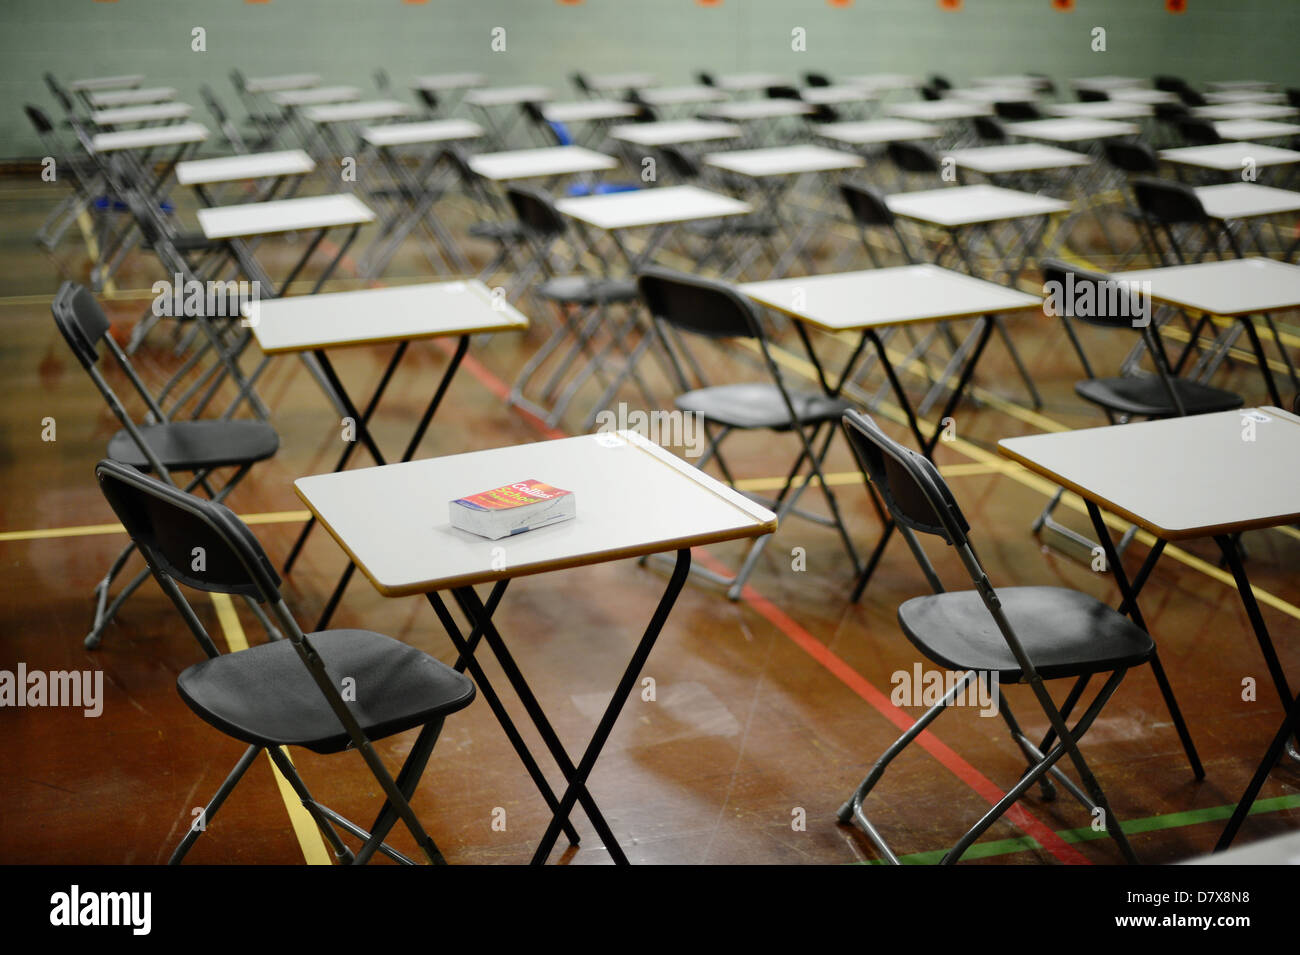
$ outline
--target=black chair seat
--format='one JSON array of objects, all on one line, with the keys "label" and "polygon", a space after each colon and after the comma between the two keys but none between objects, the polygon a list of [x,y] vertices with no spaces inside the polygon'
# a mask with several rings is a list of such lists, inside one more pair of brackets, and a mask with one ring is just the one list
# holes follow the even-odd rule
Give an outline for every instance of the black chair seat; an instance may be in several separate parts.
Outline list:
[{"label": "black chair seat", "polygon": [[[179,694],[197,715],[224,733],[253,745],[299,745],[322,754],[343,751],[351,741],[289,640],[279,640],[206,660],[182,671],[177,682]],[[355,680],[355,701],[347,703],[369,739],[378,739],[410,729],[466,707],[476,695],[473,681],[420,650],[383,635],[369,631],[341,629],[307,635],[338,687],[346,677]]]},{"label": "black chair seat", "polygon": [[[248,420],[200,420],[141,426],[139,430],[148,446],[168,470],[190,471],[230,465],[242,465],[269,458],[278,450],[279,438],[274,429],[264,422]],[[148,460],[127,431],[119,430],[109,441],[107,455],[110,459],[144,470],[152,470]]]},{"label": "black chair seat", "polygon": [[[1076,383],[1075,390],[1079,396],[1113,412],[1146,417],[1170,417],[1178,414],[1160,378],[1154,375],[1090,379]],[[1182,378],[1173,378],[1170,382],[1183,404],[1187,414],[1201,414],[1235,409],[1243,406],[1243,399],[1236,394]]]},{"label": "black chair seat", "polygon": [[[779,390],[774,384],[758,383],[744,383],[698,389],[680,395],[675,402],[681,410],[698,414],[707,420],[733,428],[787,430],[791,427],[790,414]],[[830,397],[822,393],[804,392],[790,392],[790,399],[801,424],[806,425],[837,420],[855,405],[844,399]]]},{"label": "black chair seat", "polygon": [[[996,591],[1003,610],[1041,677],[1045,680],[1128,668],[1145,662],[1154,654],[1154,644],[1149,635],[1115,610],[1087,594],[1069,589],[1045,586],[1000,588]],[[916,597],[903,603],[897,612],[900,624],[907,637],[928,659],[955,671],[975,670],[998,672],[1000,682],[1018,682],[1023,674],[1006,640],[977,592],[971,590]]]},{"label": "black chair seat", "polygon": [[588,305],[635,301],[638,295],[635,279],[623,279],[590,278],[583,276],[565,276],[547,280],[538,287],[537,292],[545,300]]},{"label": "black chair seat", "polygon": [[502,242],[513,241],[523,242],[525,236],[522,226],[517,222],[505,222],[481,221],[470,225],[467,231],[471,237]]}]

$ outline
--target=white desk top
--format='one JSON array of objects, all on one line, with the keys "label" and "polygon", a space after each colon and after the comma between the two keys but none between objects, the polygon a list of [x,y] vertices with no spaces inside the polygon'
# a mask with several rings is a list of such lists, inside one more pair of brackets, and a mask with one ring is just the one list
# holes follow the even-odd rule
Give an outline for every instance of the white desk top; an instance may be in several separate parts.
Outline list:
[{"label": "white desk top", "polygon": [[1045,112],[1055,115],[1067,117],[1120,120],[1138,119],[1152,115],[1154,111],[1152,104],[1121,100],[1119,101],[1073,102],[1047,104],[1043,107]]},{"label": "white desk top", "polygon": [[917,75],[898,73],[876,73],[863,75],[854,75],[843,77],[841,82],[879,92],[885,92],[913,88],[920,85],[921,80]]},{"label": "white desk top", "polygon": [[951,227],[1045,215],[1070,211],[1070,203],[1033,194],[982,184],[889,195],[885,203],[897,215],[940,226]]},{"label": "white desk top", "polygon": [[94,111],[91,115],[92,120],[99,126],[108,126],[152,122],[162,122],[187,118],[194,109],[186,103],[167,102],[123,107]]},{"label": "white desk top", "polygon": [[[766,534],[776,530],[774,514],[633,432],[595,434],[301,478],[295,482],[295,491],[381,594],[392,598]],[[576,518],[493,542],[450,526],[448,510],[450,500],[526,478],[544,481],[575,494]]]},{"label": "white desk top", "polygon": [[489,289],[477,280],[443,282],[278,298],[244,303],[243,311],[263,353],[270,354],[328,348],[367,345],[487,332],[527,329],[528,319],[505,301],[494,303]]},{"label": "white desk top", "polygon": [[726,121],[738,122],[770,119],[808,114],[813,111],[813,107],[807,103],[796,100],[780,98],[769,98],[721,103],[708,107],[702,111],[702,115]]},{"label": "white desk top", "polygon": [[543,116],[550,122],[569,123],[599,121],[634,116],[638,111],[638,107],[628,103],[593,99],[587,100],[549,104],[542,107]]},{"label": "white desk top", "polygon": [[1054,146],[1038,144],[1007,144],[954,150],[943,154],[955,160],[958,165],[984,174],[994,174],[1056,169],[1089,165],[1092,161],[1090,157]]},{"label": "white desk top", "polygon": [[1102,75],[1092,77],[1076,78],[1071,81],[1076,88],[1107,91],[1107,92],[1118,89],[1147,87],[1150,81],[1140,78],[1117,75]]},{"label": "white desk top", "polygon": [[407,116],[414,112],[413,107],[400,101],[390,99],[359,102],[340,103],[309,107],[303,110],[303,114],[309,121],[320,124],[346,122],[366,122],[381,119]]},{"label": "white desk top", "polygon": [[717,84],[720,88],[733,91],[750,91],[762,89],[773,86],[785,85],[789,82],[788,78],[780,74],[761,72],[747,72],[741,73],[728,74],[716,77]]},{"label": "white desk top", "polygon": [[1272,89],[1276,85],[1269,81],[1246,79],[1235,80],[1213,81],[1206,84],[1210,90]]},{"label": "white desk top", "polygon": [[1215,105],[1233,103],[1286,103],[1286,97],[1283,93],[1259,88],[1245,88],[1209,92],[1205,94],[1205,98],[1208,103]]},{"label": "white desk top", "polygon": [[1201,118],[1213,120],[1244,119],[1285,119],[1295,116],[1298,110],[1287,105],[1276,105],[1247,102],[1194,107],[1191,111],[1193,115]]},{"label": "white desk top", "polygon": [[698,84],[669,87],[654,87],[637,91],[644,101],[653,106],[670,106],[723,101],[727,99],[727,95],[714,87]]},{"label": "white desk top", "polygon": [[557,176],[608,170],[618,167],[617,161],[608,155],[578,146],[557,146],[474,155],[468,159],[469,166],[481,176],[494,181],[506,181],[531,178]]},{"label": "white desk top", "polygon": [[942,92],[943,98],[991,105],[998,102],[1027,103],[1037,102],[1041,98],[1039,93],[1031,87],[1023,85],[1015,86],[1002,86],[983,85],[971,87],[955,87]]},{"label": "white desk top", "polygon": [[1180,102],[1178,95],[1170,91],[1164,90],[1137,88],[1124,88],[1106,91],[1111,101],[1137,103],[1152,105],[1175,103]]},{"label": "white desk top", "polygon": [[943,129],[936,125],[901,119],[889,120],[878,120],[841,122],[816,126],[817,135],[848,144],[857,145],[883,144],[897,141],[935,139],[943,135]]},{"label": "white desk top", "polygon": [[315,162],[307,153],[300,149],[287,150],[186,161],[178,164],[176,170],[177,183],[188,186],[306,174],[315,169]]},{"label": "white desk top", "polygon": [[561,199],[555,203],[559,211],[601,229],[614,230],[747,214],[754,210],[747,203],[694,186],[674,186],[629,192]]},{"label": "white desk top", "polygon": [[535,102],[542,103],[553,99],[553,92],[549,87],[538,85],[522,85],[520,86],[471,89],[464,97],[465,103],[482,107],[519,105],[526,102]]},{"label": "white desk top", "polygon": [[273,93],[270,97],[271,102],[282,107],[294,107],[315,106],[359,100],[361,91],[356,86],[334,86],[296,89]]},{"label": "white desk top", "polygon": [[884,112],[893,116],[925,122],[938,122],[972,118],[978,116],[992,115],[993,110],[989,104],[971,101],[948,100],[894,103],[887,106]]},{"label": "white desk top", "polygon": [[1068,117],[1008,123],[1004,126],[1009,134],[1027,138],[1066,143],[1079,143],[1113,137],[1135,135],[1140,132],[1140,127],[1134,123],[1100,119]]},{"label": "white desk top", "polygon": [[246,89],[251,93],[271,93],[298,90],[319,86],[322,80],[321,75],[314,73],[297,73],[261,77],[247,78],[245,82]]},{"label": "white desk top", "polygon": [[973,77],[971,81],[974,85],[994,87],[1037,87],[1043,78],[1025,73],[1019,73],[996,76]]},{"label": "white desk top", "polygon": [[1242,163],[1264,166],[1291,164],[1300,161],[1300,152],[1251,142],[1231,142],[1213,145],[1188,147],[1160,150],[1160,158],[1171,162],[1222,171],[1239,171],[1246,167]]},{"label": "white desk top", "polygon": [[[1278,409],[1267,407],[1002,439],[998,451],[1165,540],[1175,541],[1293,523],[1300,519],[1300,488],[1294,479],[1300,468],[1300,419]],[[1245,416],[1257,416],[1254,441],[1243,440]]]},{"label": "white desk top", "polygon": [[1300,193],[1247,182],[1237,182],[1194,188],[1195,192],[1208,214],[1215,219],[1241,219],[1300,211]]},{"label": "white desk top", "polygon": [[741,136],[742,130],[734,124],[699,120],[680,120],[630,124],[615,126],[609,132],[610,137],[645,147],[653,147],[694,142],[733,139]]},{"label": "white desk top", "polygon": [[1266,120],[1240,119],[1214,122],[1214,128],[1222,139],[1235,141],[1258,140],[1289,137],[1300,134],[1300,124]]},{"label": "white desk top", "polygon": [[782,279],[741,285],[741,291],[758,302],[797,319],[829,331],[848,331],[906,323],[967,318],[984,315],[1041,310],[1042,298],[941,267],[923,264]]},{"label": "white desk top", "polygon": [[823,87],[806,87],[800,90],[801,98],[807,103],[817,105],[829,105],[871,102],[878,98],[878,94],[873,91],[861,86],[837,84]]},{"label": "white desk top", "polygon": [[67,87],[74,92],[102,90],[138,87],[146,77],[142,74],[127,74],[121,75],[78,79],[70,82]]},{"label": "white desk top", "polygon": [[1252,257],[1143,270],[1112,273],[1125,281],[1150,282],[1150,294],[1153,299],[1197,311],[1226,316],[1248,315],[1300,307],[1300,267],[1265,258]]},{"label": "white desk top", "polygon": [[796,145],[706,154],[704,160],[707,165],[749,177],[766,177],[796,175],[811,172],[835,171],[861,167],[866,163],[859,155],[812,145]]},{"label": "white desk top", "polygon": [[194,121],[166,126],[100,133],[92,137],[92,147],[99,153],[140,149],[148,149],[167,146],[197,143],[205,141],[208,136],[208,129],[203,125]]},{"label": "white desk top", "polygon": [[89,98],[92,106],[98,108],[108,108],[169,101],[175,98],[177,91],[175,87],[151,87],[138,89],[116,90],[92,93]]},{"label": "white desk top", "polygon": [[413,88],[426,90],[434,92],[463,89],[485,86],[488,81],[487,75],[477,72],[458,72],[452,73],[422,75],[414,78],[412,83]]},{"label": "white desk top", "polygon": [[654,73],[629,71],[590,75],[587,79],[589,86],[594,89],[602,91],[625,91],[631,89],[639,90],[643,88],[656,86],[658,79]]},{"label": "white desk top", "polygon": [[286,199],[198,209],[196,213],[200,227],[208,239],[225,239],[362,224],[373,220],[375,214],[359,199],[351,193],[312,197]]},{"label": "white desk top", "polygon": [[362,136],[367,143],[382,148],[386,147],[480,138],[485,132],[479,124],[463,119],[439,120],[396,123],[364,128]]}]

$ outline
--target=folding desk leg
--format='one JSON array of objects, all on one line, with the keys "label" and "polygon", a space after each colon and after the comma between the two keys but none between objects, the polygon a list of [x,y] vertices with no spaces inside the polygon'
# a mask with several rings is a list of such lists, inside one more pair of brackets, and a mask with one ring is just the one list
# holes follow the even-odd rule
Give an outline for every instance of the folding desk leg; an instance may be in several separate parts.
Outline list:
[{"label": "folding desk leg", "polygon": [[1243,565],[1235,542],[1231,536],[1219,535],[1215,539],[1233,576],[1240,596],[1270,674],[1284,706],[1289,706],[1293,698],[1290,688]]},{"label": "folding desk leg", "polygon": [[1287,707],[1287,714],[1241,798],[1213,851],[1217,853],[1226,850],[1230,845],[1252,807],[1267,777],[1280,758],[1288,739],[1300,732],[1300,695]]},{"label": "folding desk leg", "polygon": [[[533,857],[534,864],[543,864],[576,800],[583,799],[585,809],[590,798],[585,783],[620,713],[687,578],[691,562],[691,550],[684,548],[677,551],[676,564],[668,585],[623,675],[574,774],[566,774],[569,783],[559,807]],[[611,835],[606,835],[607,847],[617,863],[627,864],[628,860]]]},{"label": "folding desk leg", "polygon": [[[939,418],[940,422],[949,417],[956,407],[967,387],[976,366],[996,326],[997,316],[986,315],[982,319],[982,325],[974,348],[965,362],[956,385],[951,391]],[[928,458],[932,457],[934,449],[943,434],[942,427],[936,427],[928,441],[924,441],[921,446],[922,453]]]},{"label": "folding desk leg", "polygon": [[[1137,602],[1138,589],[1132,587],[1097,504],[1086,500],[1087,509],[1113,577],[1120,591],[1122,600],[1118,611],[1126,614],[1145,632],[1150,634]],[[1204,779],[1204,770],[1163,667],[1159,659],[1157,650],[1151,658],[1151,667],[1196,779]],[[1157,547],[1144,564],[1138,579],[1144,582],[1164,546],[1163,542],[1157,541]]]}]

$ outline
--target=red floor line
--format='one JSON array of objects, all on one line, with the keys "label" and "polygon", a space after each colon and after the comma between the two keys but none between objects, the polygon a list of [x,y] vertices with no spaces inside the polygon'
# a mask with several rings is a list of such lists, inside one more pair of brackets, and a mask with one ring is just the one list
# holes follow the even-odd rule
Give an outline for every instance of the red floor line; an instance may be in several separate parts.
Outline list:
[{"label": "red floor line", "polygon": [[[789,639],[811,656],[834,676],[901,729],[906,729],[913,721],[908,714],[894,706],[886,696],[792,619],[747,584],[742,594],[743,599]],[[1006,793],[931,733],[925,730],[915,741],[992,806],[996,804]],[[1058,836],[1056,832],[1020,805],[1013,805],[1004,817],[1038,842],[1061,863],[1076,865],[1091,865],[1088,859]],[[504,399],[510,390],[504,381],[476,360],[467,355],[463,363],[464,369],[496,396]],[[514,409],[551,438],[566,437],[564,432],[548,427],[535,416],[520,409]],[[706,552],[696,547],[692,558],[723,573],[726,569]],[[439,345],[450,353],[450,342],[438,341]]]}]

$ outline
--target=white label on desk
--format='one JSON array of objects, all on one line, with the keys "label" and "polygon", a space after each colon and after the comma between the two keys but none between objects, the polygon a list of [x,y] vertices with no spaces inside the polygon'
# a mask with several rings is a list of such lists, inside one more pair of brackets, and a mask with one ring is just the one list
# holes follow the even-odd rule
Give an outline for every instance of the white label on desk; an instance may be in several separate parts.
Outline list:
[{"label": "white label on desk", "polygon": [[601,432],[592,435],[595,441],[603,447],[610,448],[620,447],[626,444],[626,441],[617,434],[612,432]]},{"label": "white label on desk", "polygon": [[1242,418],[1248,420],[1264,423],[1270,422],[1273,420],[1271,416],[1257,410],[1251,409],[1239,412]]}]

